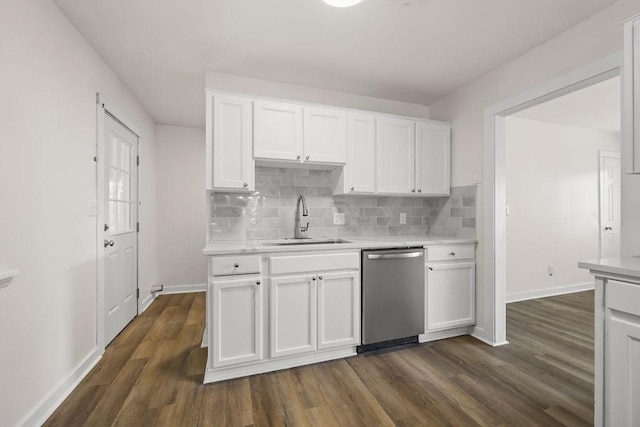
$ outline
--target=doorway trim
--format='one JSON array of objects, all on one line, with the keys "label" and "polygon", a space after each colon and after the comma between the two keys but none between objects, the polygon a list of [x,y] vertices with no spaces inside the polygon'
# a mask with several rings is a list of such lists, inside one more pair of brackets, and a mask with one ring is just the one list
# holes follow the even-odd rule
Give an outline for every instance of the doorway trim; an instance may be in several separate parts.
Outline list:
[{"label": "doorway trim", "polygon": [[[104,228],[106,207],[103,202],[105,194],[104,190],[105,186],[106,150],[104,134],[105,128],[105,115],[109,115],[130,131],[137,137],[138,155],[141,159],[142,134],[134,124],[100,93],[96,93],[96,127],[97,131],[96,144],[96,155],[94,159],[96,163],[96,205],[97,209],[96,228],[96,336],[96,343],[99,354],[103,354],[106,346],[105,339],[105,262],[103,242],[105,238],[105,232]],[[139,162],[137,183],[138,191],[138,205],[136,222],[139,222],[142,196],[141,191],[141,179],[142,161]],[[138,240],[136,262],[138,264],[136,282],[139,294],[140,248],[139,233],[135,233]],[[137,313],[140,314],[140,299],[137,297]]]},{"label": "doorway trim", "polygon": [[494,346],[507,344],[506,335],[506,206],[505,159],[505,118],[520,111],[611,78],[620,75],[623,56],[620,52],[585,66],[512,97],[484,108],[484,178],[485,188],[483,213],[484,249],[483,276],[484,328],[475,327],[473,335],[479,339]]},{"label": "doorway trim", "polygon": [[[604,259],[603,252],[602,232],[604,227],[602,214],[603,210],[603,206],[605,203],[605,196],[604,179],[603,175],[605,171],[604,164],[605,158],[617,158],[620,162],[621,167],[621,153],[617,152],[600,150],[598,153],[599,157],[598,180],[598,190],[599,198],[598,211],[599,217],[598,219],[599,231],[598,235],[599,239],[599,257]],[[619,172],[622,174],[622,167]]]}]

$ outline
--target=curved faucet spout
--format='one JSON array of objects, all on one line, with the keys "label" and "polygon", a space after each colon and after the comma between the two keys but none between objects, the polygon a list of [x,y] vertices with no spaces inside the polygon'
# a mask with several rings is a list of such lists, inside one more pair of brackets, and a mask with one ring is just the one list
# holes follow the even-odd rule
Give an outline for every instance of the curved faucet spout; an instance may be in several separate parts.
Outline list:
[{"label": "curved faucet spout", "polygon": [[[304,227],[300,227],[300,216],[308,216],[308,210],[306,205],[306,201],[303,195],[299,195],[297,200],[296,207],[296,211],[294,229],[294,238],[304,238],[303,233],[307,231],[309,227],[309,223]],[[301,202],[302,204],[302,211],[300,207]]]}]

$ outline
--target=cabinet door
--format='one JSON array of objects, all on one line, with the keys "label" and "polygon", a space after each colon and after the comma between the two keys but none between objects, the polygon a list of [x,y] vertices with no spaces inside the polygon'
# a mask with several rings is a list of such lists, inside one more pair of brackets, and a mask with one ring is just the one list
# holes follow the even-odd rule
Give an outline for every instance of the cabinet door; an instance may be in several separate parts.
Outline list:
[{"label": "cabinet door", "polygon": [[302,107],[298,105],[278,102],[254,101],[254,158],[284,160],[301,160],[303,152],[303,122]]},{"label": "cabinet door", "polygon": [[640,421],[640,354],[640,308],[638,304],[640,297],[640,286],[616,281],[607,281],[606,292],[605,346],[604,417],[606,426],[640,426]]},{"label": "cabinet door", "polygon": [[448,195],[450,192],[450,126],[444,124],[424,122],[417,122],[416,127],[416,155],[415,159],[416,189],[417,193],[429,195]]},{"label": "cabinet door", "polygon": [[214,190],[241,190],[254,191],[255,187],[254,171],[255,167],[252,155],[252,119],[251,100],[242,97],[222,95],[208,95],[208,116],[211,116],[207,122],[207,188]]},{"label": "cabinet door", "polygon": [[459,263],[439,263],[427,264],[426,278],[426,332],[431,331],[475,324],[475,262],[461,262]]},{"label": "cabinet door", "polygon": [[210,286],[209,305],[212,309],[210,314],[212,318],[209,347],[209,355],[214,367],[218,367],[248,362],[262,359],[262,329],[261,314],[262,288],[258,278],[250,279],[213,280]]},{"label": "cabinet door", "polygon": [[360,341],[360,304],[359,291],[360,283],[358,271],[352,272],[324,273],[319,275],[318,279],[318,348],[323,349],[343,346],[358,345]]},{"label": "cabinet door", "polygon": [[270,354],[272,358],[314,351],[316,346],[316,275],[305,275],[304,276],[272,277],[270,286]]},{"label": "cabinet door", "polygon": [[389,194],[410,194],[415,193],[414,171],[415,163],[415,121],[385,117],[377,117],[376,162],[376,180],[378,193]]},{"label": "cabinet door", "polygon": [[346,179],[345,184],[345,193],[375,193],[375,116],[367,114],[352,114],[350,113],[347,118],[347,154],[348,162],[345,168]]},{"label": "cabinet door", "polygon": [[346,160],[346,115],[344,111],[320,108],[304,107],[304,161],[319,163],[345,164]]}]

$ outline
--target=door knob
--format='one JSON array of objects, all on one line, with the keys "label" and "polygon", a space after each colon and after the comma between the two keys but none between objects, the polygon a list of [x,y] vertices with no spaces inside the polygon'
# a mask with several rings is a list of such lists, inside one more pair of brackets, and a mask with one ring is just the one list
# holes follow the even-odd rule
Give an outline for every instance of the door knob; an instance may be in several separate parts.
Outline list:
[{"label": "door knob", "polygon": [[110,240],[110,241],[106,239],[104,241],[104,247],[106,248],[108,246],[114,246],[115,243],[114,240]]},{"label": "door knob", "polygon": [[612,227],[608,226],[607,226],[604,228],[606,231],[611,230],[612,230]]}]

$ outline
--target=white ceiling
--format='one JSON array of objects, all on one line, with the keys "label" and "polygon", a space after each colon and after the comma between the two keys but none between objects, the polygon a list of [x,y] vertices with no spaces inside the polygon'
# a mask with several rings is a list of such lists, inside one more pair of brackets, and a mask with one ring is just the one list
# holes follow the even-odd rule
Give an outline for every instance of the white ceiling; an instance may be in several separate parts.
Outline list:
[{"label": "white ceiling", "polygon": [[621,83],[619,77],[613,78],[554,99],[514,114],[513,117],[570,126],[616,132],[620,132],[621,122]]},{"label": "white ceiling", "polygon": [[504,63],[522,54],[612,4],[616,0],[366,0],[351,8],[333,8],[318,0],[54,0],[60,9],[142,103],[158,123],[204,127],[204,71],[208,70],[293,84],[428,105]]}]

